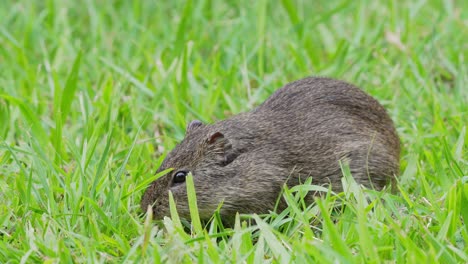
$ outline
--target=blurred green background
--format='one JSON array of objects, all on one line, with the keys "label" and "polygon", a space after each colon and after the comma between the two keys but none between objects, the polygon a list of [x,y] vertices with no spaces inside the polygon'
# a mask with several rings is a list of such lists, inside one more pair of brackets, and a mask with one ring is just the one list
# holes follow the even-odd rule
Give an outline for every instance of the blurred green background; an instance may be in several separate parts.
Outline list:
[{"label": "blurred green background", "polygon": [[[91,1],[22,0],[0,2],[0,200],[0,263],[9,260],[98,262],[153,259],[167,261],[172,254],[190,254],[180,261],[199,261],[200,255],[211,261],[232,259],[232,239],[222,245],[215,244],[217,254],[196,253],[208,243],[188,243],[185,236],[161,232],[149,239],[148,232],[157,232],[139,217],[139,198],[161,161],[160,157],[183,138],[186,123],[193,119],[213,122],[253,108],[284,84],[311,75],[330,76],[354,83],[376,98],[384,105],[395,122],[403,144],[400,190],[403,194],[395,198],[397,219],[410,234],[404,238],[395,227],[382,220],[369,239],[369,244],[357,242],[352,224],[339,226],[347,251],[356,253],[353,261],[429,260],[463,261],[466,256],[466,230],[459,213],[466,209],[461,202],[461,178],[467,175],[466,141],[467,105],[468,5],[466,1],[295,1],[291,0],[275,1]],[[292,255],[303,253],[317,261],[322,245],[330,254],[328,260],[336,260],[330,239],[323,238],[322,244],[314,244],[318,255],[305,251],[309,246],[305,241],[285,251]],[[279,261],[267,246],[265,252],[257,251],[262,260]],[[171,246],[170,239],[185,241],[180,251]],[[364,249],[374,246],[376,254],[369,257]],[[453,202],[445,202],[448,196],[453,197]]]}]

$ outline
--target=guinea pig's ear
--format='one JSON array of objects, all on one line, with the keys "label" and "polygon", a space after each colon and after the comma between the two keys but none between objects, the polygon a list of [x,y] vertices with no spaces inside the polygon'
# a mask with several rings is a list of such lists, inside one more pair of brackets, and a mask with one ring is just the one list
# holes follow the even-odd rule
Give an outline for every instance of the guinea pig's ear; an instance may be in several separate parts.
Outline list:
[{"label": "guinea pig's ear", "polygon": [[220,158],[219,159],[220,163],[224,166],[232,162],[235,158],[234,152],[232,148],[231,142],[220,132],[215,132],[210,135],[207,139],[207,143],[209,147],[209,150],[214,154],[216,159]]},{"label": "guinea pig's ear", "polygon": [[187,134],[196,129],[202,126],[204,126],[204,125],[201,121],[197,120],[194,120],[192,121],[188,124],[186,128],[186,132]]}]

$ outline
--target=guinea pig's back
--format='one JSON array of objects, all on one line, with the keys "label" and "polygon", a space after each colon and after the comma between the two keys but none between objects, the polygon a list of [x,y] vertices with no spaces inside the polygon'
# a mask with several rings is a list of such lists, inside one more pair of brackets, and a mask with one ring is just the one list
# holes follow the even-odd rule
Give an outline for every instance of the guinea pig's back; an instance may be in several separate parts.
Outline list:
[{"label": "guinea pig's back", "polygon": [[392,121],[385,110],[378,101],[353,85],[342,81],[321,77],[310,77],[290,83],[279,89],[274,93],[263,103],[252,112],[253,118],[261,122],[271,123],[266,127],[276,127],[282,132],[290,129],[292,133],[302,130],[320,130],[324,133],[341,135],[364,134],[372,133],[381,135],[385,142],[394,147],[399,146],[399,140]]},{"label": "guinea pig's back", "polygon": [[268,136],[265,143],[273,149],[281,148],[287,160],[291,162],[291,166],[296,167],[298,163],[316,175],[325,175],[329,178],[340,173],[338,164],[338,160],[348,160],[354,176],[360,182],[366,184],[370,175],[379,189],[384,186],[390,176],[399,172],[399,155],[400,149],[399,140],[392,121],[382,106],[376,100],[353,85],[338,80],[311,77],[291,83],[278,90],[262,104],[252,112],[253,118],[269,130],[263,130]]}]

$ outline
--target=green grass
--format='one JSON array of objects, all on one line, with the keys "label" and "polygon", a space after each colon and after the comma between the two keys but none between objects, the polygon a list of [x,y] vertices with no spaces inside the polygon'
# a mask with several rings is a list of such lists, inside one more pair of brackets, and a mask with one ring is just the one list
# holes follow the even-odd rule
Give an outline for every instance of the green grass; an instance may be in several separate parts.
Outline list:
[{"label": "green grass", "polygon": [[[210,1],[56,1],[7,1],[0,4],[0,263],[134,262],[215,263],[231,262],[324,263],[468,263],[468,161],[467,154],[468,88],[468,1],[291,1]],[[193,119],[212,122],[252,108],[284,84],[311,75],[325,75],[353,82],[378,99],[388,110],[395,122],[402,141],[402,171],[396,194],[362,189],[347,177],[342,183],[349,188],[345,193],[325,195],[311,206],[303,205],[301,198],[310,186],[297,186],[283,193],[290,206],[283,212],[272,213],[266,217],[250,216],[256,225],[239,218],[232,228],[223,227],[216,217],[207,227],[194,220],[193,229],[175,214],[158,225],[141,214],[138,204],[144,188],[153,180],[162,156],[183,138],[186,123]]]}]

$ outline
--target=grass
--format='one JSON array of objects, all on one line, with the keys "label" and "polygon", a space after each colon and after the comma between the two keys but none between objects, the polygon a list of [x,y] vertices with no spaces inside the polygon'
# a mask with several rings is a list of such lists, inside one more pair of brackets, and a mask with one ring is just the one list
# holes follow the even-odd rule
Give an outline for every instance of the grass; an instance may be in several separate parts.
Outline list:
[{"label": "grass", "polygon": [[[468,162],[467,158],[468,74],[468,7],[466,1],[433,0],[411,1],[219,1],[56,1],[21,0],[0,2],[0,200],[0,263],[130,262],[219,263],[225,262],[324,263],[468,263]],[[388,110],[396,125],[403,144],[401,174],[396,194],[361,189],[348,176],[342,181],[349,191],[324,196],[308,207],[300,202],[309,185],[295,187],[283,193],[290,206],[284,211],[260,217],[254,215],[255,225],[238,218],[233,228],[224,227],[216,219],[206,226],[196,221],[192,229],[174,213],[159,225],[140,213],[138,204],[144,188],[151,182],[164,154],[183,138],[186,123],[193,119],[212,122],[252,108],[285,83],[310,75],[325,75],[352,82],[377,98]]]}]

